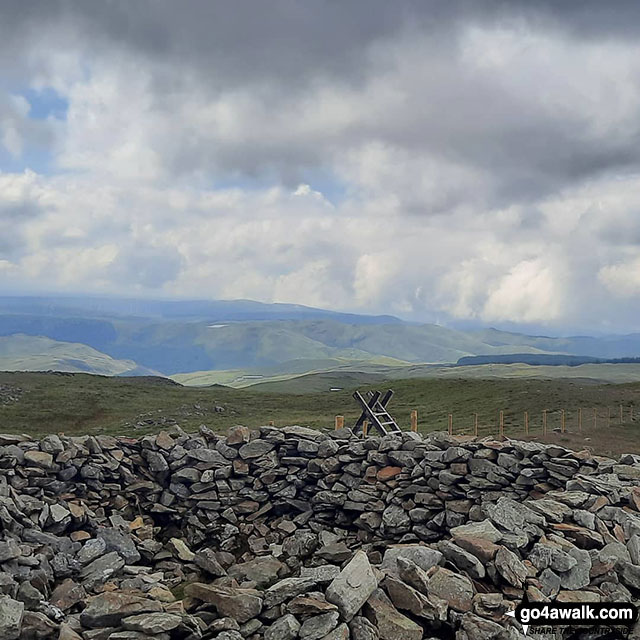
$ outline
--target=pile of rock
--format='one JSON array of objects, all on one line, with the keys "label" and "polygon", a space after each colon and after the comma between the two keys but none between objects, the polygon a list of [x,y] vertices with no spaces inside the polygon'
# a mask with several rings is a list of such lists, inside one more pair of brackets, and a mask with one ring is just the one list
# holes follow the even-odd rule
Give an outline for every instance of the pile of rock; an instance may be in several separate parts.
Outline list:
[{"label": "pile of rock", "polygon": [[174,429],[141,438],[47,436],[39,441],[12,435],[0,435],[0,638],[83,640],[241,640],[343,640],[454,638],[461,640],[523,637],[519,624],[507,615],[525,596],[534,601],[633,601],[640,593],[640,458],[628,454],[617,461],[549,445],[512,441],[462,441],[439,433],[423,438],[412,433],[359,440],[348,429],[326,433],[301,427],[247,429],[238,426],[222,438],[203,428],[197,436]]}]

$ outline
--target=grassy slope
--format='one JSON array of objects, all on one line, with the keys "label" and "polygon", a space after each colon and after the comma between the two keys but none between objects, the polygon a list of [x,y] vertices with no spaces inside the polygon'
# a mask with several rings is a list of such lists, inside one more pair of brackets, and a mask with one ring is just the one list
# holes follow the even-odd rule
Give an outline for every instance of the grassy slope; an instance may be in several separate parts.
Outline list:
[{"label": "grassy slope", "polygon": [[381,374],[388,378],[389,372],[401,368],[411,368],[411,363],[382,356],[374,356],[367,360],[352,360],[345,358],[317,359],[298,359],[267,367],[248,369],[241,369],[205,371],[197,371],[169,376],[175,381],[188,386],[206,386],[214,384],[222,384],[237,388],[241,388],[253,385],[258,381],[263,382],[283,382],[303,376],[318,374],[330,374],[336,377],[348,372]]},{"label": "grassy slope", "polygon": [[[68,372],[84,372],[105,375],[120,375],[139,370],[137,364],[131,360],[117,360],[84,344],[56,341],[45,337],[17,334],[9,336],[0,337],[0,370],[11,371],[41,371],[52,370]],[[150,369],[147,373],[153,373]]]},{"label": "grassy slope", "polygon": [[238,388],[251,387],[256,390],[290,393],[301,393],[327,390],[332,387],[344,387],[354,375],[360,375],[364,381],[368,375],[378,379],[443,378],[536,378],[547,379],[568,378],[584,378],[613,383],[640,382],[640,364],[589,364],[572,367],[566,366],[535,366],[523,364],[492,364],[455,367],[447,366],[412,364],[399,361],[392,365],[383,359],[366,362],[330,360],[326,361],[308,361],[284,363],[278,367],[259,369],[196,372],[171,376],[175,381],[188,386],[204,386],[214,384],[222,384]]},{"label": "grassy slope", "polygon": [[[348,388],[340,392],[308,393],[299,395],[220,387],[194,388],[183,387],[163,379],[133,378],[108,378],[78,374],[0,373],[0,431],[39,434],[62,431],[68,434],[105,433],[136,435],[161,430],[163,418],[175,419],[184,429],[196,429],[202,423],[215,430],[223,430],[236,424],[258,426],[272,420],[278,425],[299,424],[320,428],[331,428],[335,414],[345,415],[347,425],[354,422],[359,412]],[[391,407],[396,418],[406,429],[411,410],[418,409],[421,431],[446,430],[448,413],[453,412],[455,433],[470,432],[473,422],[473,413],[478,412],[481,434],[496,434],[498,411],[505,410],[506,434],[523,436],[522,417],[525,410],[530,412],[531,432],[539,438],[541,431],[541,410],[548,409],[549,430],[560,424],[560,409],[565,409],[568,428],[575,432],[577,408],[584,407],[584,431],[599,453],[614,451],[640,451],[640,429],[629,423],[629,407],[640,403],[640,384],[610,385],[587,380],[487,379],[415,379],[394,381],[385,385],[377,379],[372,388],[393,387],[396,392]],[[585,445],[584,436],[548,435],[567,443],[573,436],[577,446]],[[622,403],[625,408],[624,425],[616,425],[617,408]],[[591,407],[598,407],[599,428],[593,432]],[[12,390],[8,395],[20,395],[19,401],[3,401],[3,388]],[[139,430],[131,426],[143,420],[155,420]],[[605,427],[608,408],[614,417],[610,429]],[[216,406],[225,408],[223,412],[216,412]]]}]

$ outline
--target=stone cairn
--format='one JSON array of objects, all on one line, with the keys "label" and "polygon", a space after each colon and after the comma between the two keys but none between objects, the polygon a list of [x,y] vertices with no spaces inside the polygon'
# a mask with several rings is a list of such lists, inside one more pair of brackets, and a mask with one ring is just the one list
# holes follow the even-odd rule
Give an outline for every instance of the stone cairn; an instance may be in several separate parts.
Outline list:
[{"label": "stone cairn", "polygon": [[0,435],[0,638],[80,640],[398,640],[443,639],[472,640],[525,638],[519,624],[507,615],[526,595],[531,601],[634,601],[640,592],[640,457],[626,455],[617,461],[552,445],[514,441],[464,441],[438,433],[423,437],[412,433],[359,440],[347,429],[326,433],[296,426],[231,429],[225,439],[204,428],[195,436],[179,429],[139,438],[47,436],[38,442],[26,436]]}]

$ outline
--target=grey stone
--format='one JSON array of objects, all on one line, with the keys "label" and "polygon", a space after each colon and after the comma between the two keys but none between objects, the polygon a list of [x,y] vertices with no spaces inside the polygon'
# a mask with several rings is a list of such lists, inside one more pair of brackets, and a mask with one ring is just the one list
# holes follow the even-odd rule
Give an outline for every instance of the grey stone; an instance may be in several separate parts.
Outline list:
[{"label": "grey stone", "polygon": [[337,606],[344,620],[348,622],[360,609],[378,586],[378,582],[365,552],[360,549],[341,572],[328,586],[326,592],[326,599]]},{"label": "grey stone", "polygon": [[527,568],[516,554],[504,547],[500,547],[495,558],[495,566],[502,577],[512,586],[519,588],[523,587],[525,581],[527,576]]},{"label": "grey stone", "polygon": [[0,597],[0,637],[4,640],[16,640],[20,638],[24,612],[24,604],[11,598],[5,594]]},{"label": "grey stone", "polygon": [[141,557],[131,537],[114,528],[107,528],[98,531],[98,539],[104,540],[107,552],[115,551],[124,559],[127,564],[133,564],[139,561]]},{"label": "grey stone", "polygon": [[311,578],[298,578],[292,577],[281,580],[270,587],[264,594],[264,607],[268,609],[284,602],[298,595],[308,592],[317,584],[315,580]]},{"label": "grey stone", "polygon": [[165,632],[168,632],[178,627],[182,621],[182,617],[174,614],[160,612],[155,613],[148,613],[136,615],[128,617],[123,620],[123,625],[125,629],[136,631],[149,635],[154,635]]},{"label": "grey stone", "polygon": [[80,614],[80,621],[83,626],[90,628],[99,628],[119,626],[124,618],[135,615],[160,612],[162,608],[160,603],[154,600],[133,595],[114,592],[106,592],[90,599],[87,606]]},{"label": "grey stone", "polygon": [[380,569],[392,575],[398,576],[398,558],[410,560],[425,571],[443,562],[443,554],[439,551],[423,545],[415,544],[408,544],[404,545],[397,545],[391,546],[386,549]]},{"label": "grey stone", "polygon": [[263,440],[254,440],[240,447],[239,452],[242,459],[253,459],[258,458],[268,453],[273,450],[275,445],[271,442]]},{"label": "grey stone", "polygon": [[298,637],[298,633],[301,626],[297,619],[292,614],[288,614],[280,618],[266,629],[264,633],[264,640],[294,640]]},{"label": "grey stone", "polygon": [[440,566],[429,579],[428,586],[429,594],[437,597],[447,602],[449,606],[457,611],[464,612],[471,610],[474,592],[472,583],[467,577],[453,572]]},{"label": "grey stone", "polygon": [[496,544],[502,540],[503,535],[493,524],[490,520],[484,520],[479,522],[471,522],[465,525],[458,526],[451,529],[451,535],[454,537],[461,536],[485,539]]},{"label": "grey stone", "polygon": [[299,630],[299,638],[302,640],[319,640],[328,634],[337,626],[339,618],[338,612],[329,612],[327,613],[311,617],[305,620]]},{"label": "grey stone", "polygon": [[466,572],[471,578],[480,579],[485,578],[485,567],[477,557],[453,543],[449,541],[443,541],[437,545],[439,550],[445,558],[451,562],[459,569]]}]

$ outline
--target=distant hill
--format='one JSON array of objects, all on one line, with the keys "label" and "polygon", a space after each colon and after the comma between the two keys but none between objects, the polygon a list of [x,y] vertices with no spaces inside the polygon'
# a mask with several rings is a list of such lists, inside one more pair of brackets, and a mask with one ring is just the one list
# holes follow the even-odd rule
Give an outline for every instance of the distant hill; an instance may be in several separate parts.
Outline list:
[{"label": "distant hill", "polygon": [[117,360],[88,346],[81,344],[55,341],[45,337],[37,337],[18,334],[0,338],[0,371],[46,371],[79,372],[112,376],[139,376],[156,375],[158,373],[141,366],[130,360]]},{"label": "distant hill", "polygon": [[368,315],[338,312],[294,304],[276,303],[264,303],[248,300],[154,300],[108,297],[53,296],[49,297],[35,296],[0,296],[0,313],[5,313],[44,316],[98,318],[111,317],[131,317],[168,320],[193,321],[251,321],[274,320],[300,320],[316,318],[330,318],[340,322],[360,324],[384,324],[403,323],[400,319],[390,315]]},{"label": "distant hill", "polygon": [[[404,322],[392,316],[372,316],[334,312],[297,305],[269,304],[247,301],[155,301],[108,298],[52,297],[0,297],[0,336],[24,335],[43,336],[55,341],[85,345],[116,361],[132,361],[135,366],[173,376],[188,384],[225,383],[240,376],[262,375],[263,368],[272,370],[265,377],[273,381],[311,372],[325,372],[335,369],[376,373],[377,366],[398,367],[455,363],[466,357],[496,358],[516,354],[521,362],[541,362],[567,357],[583,357],[586,361],[640,356],[640,335],[593,337],[565,337],[531,336],[492,329],[461,331],[437,325]],[[494,362],[514,362],[510,359]]]}]

